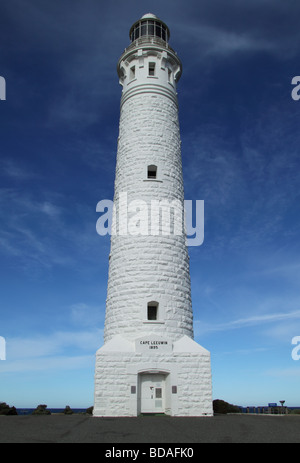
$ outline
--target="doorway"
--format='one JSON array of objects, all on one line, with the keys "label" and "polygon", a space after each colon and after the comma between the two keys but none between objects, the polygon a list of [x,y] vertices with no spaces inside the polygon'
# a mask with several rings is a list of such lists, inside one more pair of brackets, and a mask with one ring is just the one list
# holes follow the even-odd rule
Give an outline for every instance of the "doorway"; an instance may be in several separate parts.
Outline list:
[{"label": "doorway", "polygon": [[140,413],[165,413],[165,375],[161,374],[146,374],[140,374],[140,385],[139,389],[140,401]]}]

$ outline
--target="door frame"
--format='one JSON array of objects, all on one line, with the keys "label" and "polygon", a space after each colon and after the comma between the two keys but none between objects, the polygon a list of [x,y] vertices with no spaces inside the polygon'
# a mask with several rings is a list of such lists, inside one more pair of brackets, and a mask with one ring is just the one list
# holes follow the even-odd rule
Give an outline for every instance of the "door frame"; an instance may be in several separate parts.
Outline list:
[{"label": "door frame", "polygon": [[[163,391],[164,389],[163,407],[163,411],[158,413],[170,414],[171,408],[171,394],[170,375],[170,371],[152,370],[145,370],[147,371],[142,371],[138,373],[138,383],[137,406],[137,410],[138,414],[141,414],[142,398],[142,380],[143,376],[148,375],[154,375],[163,376],[164,384]],[[156,414],[154,410],[153,413],[149,412],[149,414]]]}]

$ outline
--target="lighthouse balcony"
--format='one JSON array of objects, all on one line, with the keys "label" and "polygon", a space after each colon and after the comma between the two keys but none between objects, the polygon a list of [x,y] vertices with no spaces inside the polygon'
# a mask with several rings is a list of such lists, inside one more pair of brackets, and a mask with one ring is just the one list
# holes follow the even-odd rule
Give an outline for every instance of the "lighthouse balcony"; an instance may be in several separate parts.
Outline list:
[{"label": "lighthouse balcony", "polygon": [[134,48],[139,48],[144,46],[145,45],[155,45],[160,48],[165,48],[165,49],[170,51],[171,52],[175,55],[177,55],[176,51],[166,42],[162,39],[158,37],[145,36],[139,38],[135,40],[126,48],[125,47],[124,53],[130,52],[130,51],[136,49]]}]

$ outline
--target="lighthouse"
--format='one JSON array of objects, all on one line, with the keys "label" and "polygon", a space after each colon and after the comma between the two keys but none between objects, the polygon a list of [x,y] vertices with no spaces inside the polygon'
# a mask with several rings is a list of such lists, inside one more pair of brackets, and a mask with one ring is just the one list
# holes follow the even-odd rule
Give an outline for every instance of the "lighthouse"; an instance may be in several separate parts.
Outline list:
[{"label": "lighthouse", "polygon": [[182,72],[182,64],[176,53],[169,45],[170,32],[168,26],[156,16],[149,13],[133,24],[130,30],[131,43],[124,51],[116,65],[122,89],[115,183],[111,241],[104,336],[104,345],[96,352],[94,416],[137,416],[141,414],[165,414],[173,416],[212,416],[212,394],[210,352],[194,341],[189,258],[184,225],[184,197],[177,92],[176,88]]}]

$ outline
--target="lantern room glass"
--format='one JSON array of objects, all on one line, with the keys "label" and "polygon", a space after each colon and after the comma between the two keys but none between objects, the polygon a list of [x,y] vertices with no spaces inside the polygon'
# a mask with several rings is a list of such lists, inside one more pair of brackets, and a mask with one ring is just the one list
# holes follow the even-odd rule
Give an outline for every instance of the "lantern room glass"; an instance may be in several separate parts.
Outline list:
[{"label": "lantern room glass", "polygon": [[165,41],[169,40],[169,33],[167,28],[164,24],[159,21],[153,20],[141,20],[134,25],[131,30],[130,37],[132,42],[143,36],[147,36],[158,37]]}]

